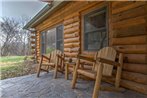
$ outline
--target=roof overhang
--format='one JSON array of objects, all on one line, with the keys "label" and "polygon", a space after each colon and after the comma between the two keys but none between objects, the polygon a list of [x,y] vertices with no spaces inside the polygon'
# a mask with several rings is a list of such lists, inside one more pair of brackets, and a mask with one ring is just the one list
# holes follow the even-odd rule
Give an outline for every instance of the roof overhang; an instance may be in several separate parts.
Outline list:
[{"label": "roof overhang", "polygon": [[49,5],[48,3],[41,11],[37,12],[39,13],[35,15],[23,28],[24,29],[28,29],[33,28],[39,24],[43,21],[50,15],[55,11],[62,7],[66,4],[67,4],[67,0],[65,3],[64,0],[59,0],[61,1],[55,1],[51,4]]}]

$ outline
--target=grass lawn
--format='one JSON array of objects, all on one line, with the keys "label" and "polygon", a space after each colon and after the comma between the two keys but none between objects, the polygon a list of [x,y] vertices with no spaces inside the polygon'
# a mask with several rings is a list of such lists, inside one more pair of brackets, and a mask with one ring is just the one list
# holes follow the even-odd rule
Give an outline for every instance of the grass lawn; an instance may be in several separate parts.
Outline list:
[{"label": "grass lawn", "polygon": [[22,62],[24,60],[25,56],[7,56],[5,57],[1,57],[0,60],[1,63],[16,62]]},{"label": "grass lawn", "polygon": [[[31,67],[29,66],[28,68],[27,64],[28,66],[28,61],[26,64],[25,60],[26,62],[25,58],[27,57],[23,56],[8,56],[10,57],[6,56],[8,57],[1,57],[0,60],[0,79],[4,79],[13,77],[20,76],[27,74],[29,74],[28,69],[29,71]],[[30,60],[30,58],[27,58],[27,60]]]}]

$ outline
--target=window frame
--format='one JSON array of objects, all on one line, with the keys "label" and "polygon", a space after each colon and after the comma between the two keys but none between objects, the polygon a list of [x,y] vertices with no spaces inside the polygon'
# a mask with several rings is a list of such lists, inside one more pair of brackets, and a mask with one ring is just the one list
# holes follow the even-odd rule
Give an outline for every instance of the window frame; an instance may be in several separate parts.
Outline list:
[{"label": "window frame", "polygon": [[104,5],[102,6],[98,6],[91,9],[89,9],[81,13],[81,28],[82,26],[81,31],[81,52],[84,53],[88,54],[86,53],[91,54],[92,53],[93,54],[97,51],[99,50],[86,50],[84,44],[85,43],[84,40],[85,33],[84,31],[84,27],[85,23],[84,25],[84,19],[85,15],[86,15],[94,11],[99,10],[97,11],[102,11],[102,9],[105,9],[106,15],[106,26],[105,30],[106,28],[107,38],[107,44],[109,47],[109,31],[108,33],[109,29],[109,21],[108,17],[109,13],[108,10],[109,12],[108,5]]},{"label": "window frame", "polygon": [[[46,53],[46,48],[47,42],[46,44],[47,36],[46,38],[47,34],[47,31],[53,29],[53,28],[57,28],[59,26],[63,26],[63,32],[62,36],[63,40],[63,52],[64,50],[64,27],[63,23],[56,25],[41,31],[40,32],[40,53],[43,54],[42,51],[42,33],[45,33],[46,37],[45,35],[45,51]],[[57,41],[57,31],[55,34],[55,49],[57,49],[57,43],[56,45]],[[46,54],[45,52],[44,54]]]},{"label": "window frame", "polygon": [[[55,34],[56,38],[55,41],[56,39],[56,50],[57,48],[57,41],[60,41],[62,40],[63,44],[63,49],[61,50],[63,53],[64,49],[64,25],[62,24],[56,26],[57,29],[57,27],[62,26],[62,31],[63,29],[62,35],[62,39],[58,39],[60,40],[57,40],[57,32],[56,32],[56,36]],[[56,29],[56,31],[58,30]]]}]

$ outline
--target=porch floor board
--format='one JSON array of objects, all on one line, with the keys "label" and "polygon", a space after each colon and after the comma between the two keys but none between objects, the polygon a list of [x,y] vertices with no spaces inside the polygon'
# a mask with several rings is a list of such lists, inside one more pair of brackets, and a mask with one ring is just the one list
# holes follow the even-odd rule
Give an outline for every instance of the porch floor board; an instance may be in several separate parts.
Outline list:
[{"label": "porch floor board", "polygon": [[[49,73],[41,73],[40,77],[38,78],[37,79],[36,74],[19,77],[2,80],[0,80],[0,98],[91,98],[94,84],[94,83],[95,82],[89,81],[78,80],[78,82],[76,86],[76,89],[71,89],[71,79],[67,80],[64,79],[64,75],[59,74],[57,79],[53,79],[53,73],[51,72]],[[112,92],[101,91],[100,94],[99,98],[147,98],[147,95],[145,95],[132,91],[128,90],[124,90],[126,91],[120,93]]]}]

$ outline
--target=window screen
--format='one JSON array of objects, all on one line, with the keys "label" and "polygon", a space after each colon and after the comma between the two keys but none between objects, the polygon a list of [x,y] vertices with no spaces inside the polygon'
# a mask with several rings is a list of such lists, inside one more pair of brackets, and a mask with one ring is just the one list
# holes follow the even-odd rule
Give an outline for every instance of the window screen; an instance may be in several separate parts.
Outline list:
[{"label": "window screen", "polygon": [[46,34],[47,33],[43,32],[41,38],[41,53],[44,54],[46,53],[46,42],[45,44],[46,40]]},{"label": "window screen", "polygon": [[55,47],[56,43],[56,38],[55,40],[56,33],[56,28],[54,28],[49,30],[48,30],[46,34],[46,54],[47,54],[53,51],[54,49],[55,51],[56,45]]},{"label": "window screen", "polygon": [[106,27],[106,8],[102,8],[104,9],[96,10],[94,11],[89,13],[84,16],[84,50],[93,51],[99,50],[100,49],[106,46],[107,46],[108,42],[108,39]]},{"label": "window screen", "polygon": [[63,51],[63,25],[59,26],[56,28],[56,49]]},{"label": "window screen", "polygon": [[41,41],[41,53],[43,54],[47,54],[51,52],[56,49],[63,51],[63,25],[61,25],[57,27],[46,31],[47,32],[42,32]]}]

